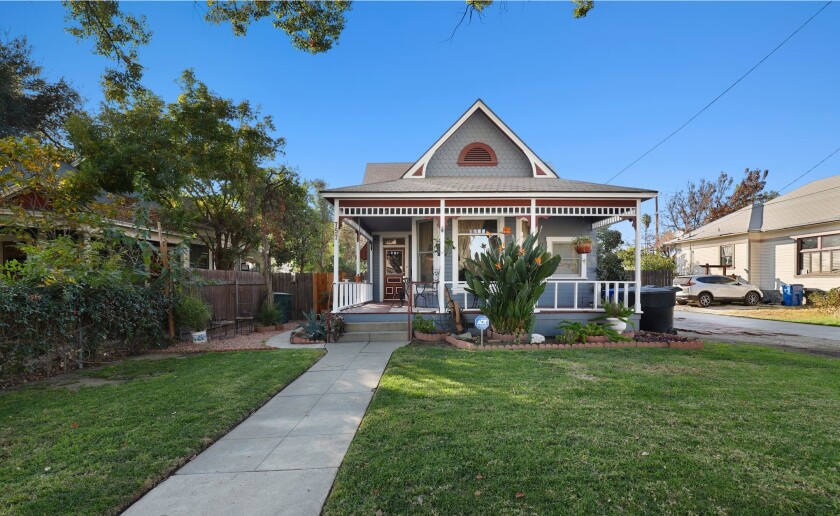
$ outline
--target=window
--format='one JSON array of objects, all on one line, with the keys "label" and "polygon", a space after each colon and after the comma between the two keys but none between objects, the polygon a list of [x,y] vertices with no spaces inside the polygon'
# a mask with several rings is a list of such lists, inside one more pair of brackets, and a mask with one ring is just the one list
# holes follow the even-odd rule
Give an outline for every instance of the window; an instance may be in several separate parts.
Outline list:
[{"label": "window", "polygon": [[417,224],[417,229],[419,268],[419,281],[429,282],[434,281],[434,267],[435,245],[433,236],[434,230],[434,223],[430,220],[425,221],[419,221]]},{"label": "window", "polygon": [[587,278],[586,263],[586,255],[578,254],[575,250],[572,237],[550,237],[546,239],[546,244],[548,252],[555,256],[561,256],[561,261],[552,277],[557,278]]},{"label": "window", "polygon": [[198,269],[209,269],[209,250],[207,246],[203,245],[190,245],[189,252],[190,267]]},{"label": "window", "polygon": [[734,245],[724,245],[720,247],[720,265],[726,267],[734,267]]},{"label": "window", "polygon": [[476,254],[483,253],[488,248],[492,241],[496,241],[496,245],[498,245],[499,229],[499,223],[497,219],[482,219],[480,220],[457,220],[457,243],[458,255],[457,253],[458,277],[459,281],[465,281],[466,260],[470,258],[474,258]]},{"label": "window", "polygon": [[24,252],[18,247],[16,242],[11,242],[7,241],[2,243],[2,263],[4,264],[12,260],[15,260],[22,263],[26,260],[26,256]]},{"label": "window", "polygon": [[476,142],[470,144],[463,148],[459,156],[458,161],[458,166],[496,166],[498,163],[496,155],[492,148],[482,143]]},{"label": "window", "polygon": [[522,244],[527,237],[531,233],[530,220],[528,219],[520,219],[518,223],[518,229],[517,242]]},{"label": "window", "polygon": [[798,257],[798,267],[800,275],[819,274],[840,274],[840,233],[834,234],[806,237],[797,239]]}]

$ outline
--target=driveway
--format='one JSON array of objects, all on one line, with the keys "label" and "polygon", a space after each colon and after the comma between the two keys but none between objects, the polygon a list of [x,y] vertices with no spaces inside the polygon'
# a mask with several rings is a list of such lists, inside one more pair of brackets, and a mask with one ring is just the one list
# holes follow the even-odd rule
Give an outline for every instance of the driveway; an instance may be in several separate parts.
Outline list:
[{"label": "driveway", "polygon": [[806,352],[835,357],[840,357],[840,327],[836,327],[748,318],[716,314],[714,309],[705,309],[688,306],[676,306],[674,317],[674,326],[681,334],[698,337],[705,340],[735,343],[760,344],[795,351]]},{"label": "driveway", "polygon": [[406,342],[327,343],[327,355],[239,425],[130,507],[124,514],[137,515],[217,514],[318,515],[329,492],[338,469],[359,425],[393,351]]}]

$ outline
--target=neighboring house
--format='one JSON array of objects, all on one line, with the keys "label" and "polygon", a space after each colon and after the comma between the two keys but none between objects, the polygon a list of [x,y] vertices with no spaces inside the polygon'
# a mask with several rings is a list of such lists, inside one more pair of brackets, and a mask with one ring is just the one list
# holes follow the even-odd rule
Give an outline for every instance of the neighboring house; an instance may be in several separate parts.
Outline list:
[{"label": "neighboring house", "polygon": [[[352,320],[363,314],[381,314],[406,310],[398,307],[406,279],[416,283],[408,288],[424,293],[413,301],[442,316],[447,311],[446,289],[468,314],[477,314],[476,301],[464,291],[464,261],[482,249],[492,235],[501,235],[506,227],[511,229],[511,237],[520,240],[539,229],[549,251],[563,258],[538,304],[538,333],[556,333],[554,327],[559,320],[570,319],[586,320],[600,313],[601,297],[611,290],[616,300],[619,292],[633,287],[636,282],[598,282],[595,277],[596,251],[578,256],[571,241],[581,235],[594,235],[595,229],[625,220],[637,220],[642,202],[655,196],[656,191],[562,179],[481,101],[476,101],[416,162],[368,164],[362,185],[324,190],[322,194],[334,207],[336,249],[340,224],[347,223],[370,243],[370,282],[335,281],[333,311],[346,313]],[[337,258],[334,264],[335,278],[339,279]],[[641,249],[637,224],[636,249]]]},{"label": "neighboring house", "polygon": [[[18,247],[18,243],[8,226],[4,227],[4,218],[11,216],[11,211],[6,206],[16,206],[23,207],[34,216],[38,216],[41,211],[49,209],[49,201],[25,187],[17,186],[0,191],[0,265],[12,260],[22,261],[26,259],[25,253]],[[140,236],[141,232],[146,234],[146,239],[157,248],[160,244],[161,237],[171,246],[181,244],[187,236],[182,233],[164,230],[159,234],[156,228],[138,228],[128,220],[132,218],[127,213],[126,217],[119,217],[107,220],[108,223],[121,229],[125,234],[135,238]],[[207,246],[197,243],[190,244],[189,256],[184,258],[190,267],[197,269],[213,269],[212,256]],[[73,165],[65,163],[60,169],[60,173],[73,170]],[[124,196],[115,199],[125,200]],[[102,202],[108,202],[103,198]]]},{"label": "neighboring house", "polygon": [[782,286],[788,284],[802,284],[807,288],[828,289],[840,286],[840,174],[810,183],[798,189],[763,204],[756,203],[699,228],[668,243],[676,251],[676,261],[679,274],[707,273],[706,264],[710,264],[709,273],[724,273],[722,266],[726,266],[725,274],[734,274],[759,287],[765,294],[765,300],[779,301]]}]

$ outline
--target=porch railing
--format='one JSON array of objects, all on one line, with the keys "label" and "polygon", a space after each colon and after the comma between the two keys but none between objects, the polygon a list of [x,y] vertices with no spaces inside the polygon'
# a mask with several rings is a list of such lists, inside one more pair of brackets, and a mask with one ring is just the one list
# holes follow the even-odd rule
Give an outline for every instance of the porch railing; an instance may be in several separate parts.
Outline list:
[{"label": "porch railing", "polygon": [[[557,310],[580,311],[603,310],[601,305],[603,299],[629,306],[629,292],[635,289],[635,281],[608,281],[549,279],[544,292],[535,308],[547,310]],[[457,300],[463,309],[473,308],[476,304],[473,296],[464,289],[466,283],[462,281],[456,282],[444,282],[450,290],[452,297]]]},{"label": "porch railing", "polygon": [[364,304],[373,301],[373,287],[372,283],[342,281],[337,283],[337,291],[336,295],[337,303],[337,307],[339,310]]}]

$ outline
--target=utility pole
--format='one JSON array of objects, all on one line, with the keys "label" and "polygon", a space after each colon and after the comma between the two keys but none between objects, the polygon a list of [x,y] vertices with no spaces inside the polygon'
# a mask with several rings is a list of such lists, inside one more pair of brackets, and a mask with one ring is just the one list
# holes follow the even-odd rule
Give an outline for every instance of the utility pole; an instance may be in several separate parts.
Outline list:
[{"label": "utility pole", "polygon": [[659,218],[658,197],[658,193],[655,197],[655,248],[658,252],[660,248]]}]

